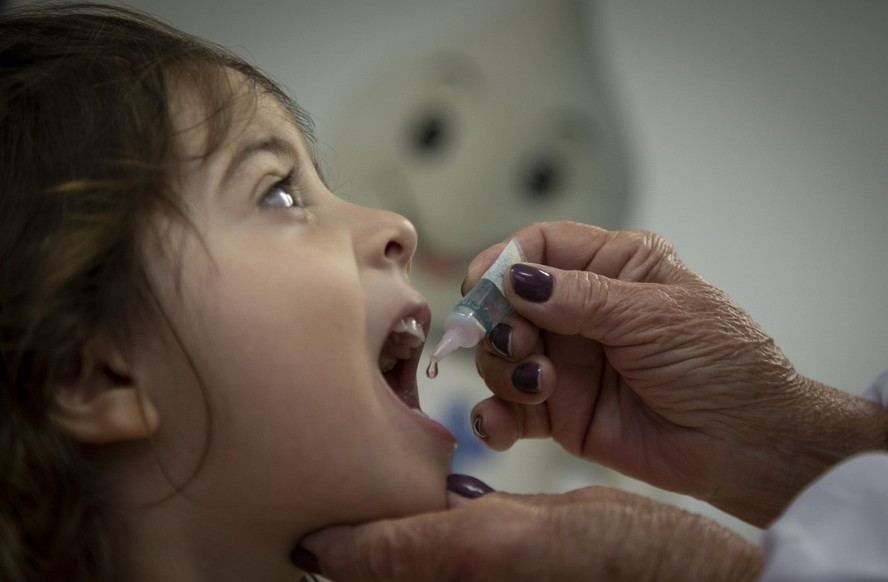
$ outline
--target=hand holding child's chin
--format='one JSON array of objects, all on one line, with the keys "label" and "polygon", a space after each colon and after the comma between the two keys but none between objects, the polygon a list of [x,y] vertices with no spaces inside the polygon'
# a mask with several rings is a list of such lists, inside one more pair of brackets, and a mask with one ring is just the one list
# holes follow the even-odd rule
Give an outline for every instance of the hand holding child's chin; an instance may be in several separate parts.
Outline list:
[{"label": "hand holding child's chin", "polygon": [[[471,580],[605,579],[615,581],[645,579],[692,579],[753,580],[760,569],[761,557],[754,546],[714,522],[640,496],[604,487],[590,487],[559,495],[518,495],[493,492],[474,478],[453,474],[448,480],[450,510],[353,526],[334,527],[309,535],[291,555],[296,566],[338,580]],[[683,560],[671,560],[671,555],[683,555]]]}]

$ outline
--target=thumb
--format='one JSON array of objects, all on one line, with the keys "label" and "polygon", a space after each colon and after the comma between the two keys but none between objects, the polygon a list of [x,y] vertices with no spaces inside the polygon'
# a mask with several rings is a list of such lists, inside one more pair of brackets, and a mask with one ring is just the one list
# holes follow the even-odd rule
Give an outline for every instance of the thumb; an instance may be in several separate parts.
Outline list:
[{"label": "thumb", "polygon": [[291,557],[298,566],[335,581],[408,581],[437,579],[444,580],[457,578],[443,558],[450,553],[442,550],[447,541],[447,535],[426,515],[414,518],[381,521],[355,526],[336,526],[319,531],[304,538]]},{"label": "thumb", "polygon": [[[337,526],[324,529],[305,537],[291,554],[292,561],[304,570],[337,580],[389,580],[393,581],[434,579],[439,580],[456,579],[456,558],[460,550],[454,534],[460,529],[460,521],[451,510],[392,520],[385,520],[354,526]],[[452,509],[464,507],[473,500],[494,491],[489,485],[470,475],[452,474],[447,477],[448,507]]]},{"label": "thumb", "polygon": [[641,283],[623,281],[583,270],[561,270],[553,267],[527,263],[516,263],[511,267],[504,286],[505,295],[516,312],[540,328],[563,335],[580,335],[607,344],[622,343],[619,338],[651,323],[662,310],[669,297],[668,285],[647,282]]}]

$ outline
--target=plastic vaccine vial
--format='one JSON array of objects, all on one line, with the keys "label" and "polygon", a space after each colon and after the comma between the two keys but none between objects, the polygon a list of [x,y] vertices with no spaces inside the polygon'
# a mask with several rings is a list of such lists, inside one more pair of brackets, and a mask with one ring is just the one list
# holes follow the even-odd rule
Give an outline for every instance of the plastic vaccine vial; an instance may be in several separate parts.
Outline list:
[{"label": "plastic vaccine vial", "polygon": [[434,350],[431,356],[431,361],[426,373],[429,378],[434,378],[437,374],[437,364],[451,352],[460,347],[473,347],[513,310],[503,293],[503,281],[506,271],[514,264],[526,260],[525,256],[518,242],[512,239],[478,282],[451,311],[445,320],[443,337]]}]

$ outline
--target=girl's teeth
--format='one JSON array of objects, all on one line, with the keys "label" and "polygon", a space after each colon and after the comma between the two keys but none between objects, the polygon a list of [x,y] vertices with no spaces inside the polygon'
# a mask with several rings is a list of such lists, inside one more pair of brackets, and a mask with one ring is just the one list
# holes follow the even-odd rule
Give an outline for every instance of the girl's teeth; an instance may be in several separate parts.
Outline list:
[{"label": "girl's teeth", "polygon": [[425,336],[421,326],[417,320],[413,316],[408,316],[399,321],[393,328],[393,332],[407,333],[411,336],[408,340],[412,347],[417,347],[425,342]]},{"label": "girl's teeth", "polygon": [[405,360],[410,358],[412,349],[410,345],[402,344],[397,344],[386,349],[380,356],[378,364],[381,371],[386,372],[394,368],[398,360]]},{"label": "girl's teeth", "polygon": [[389,354],[394,357],[398,359],[406,359],[410,358],[411,354],[411,346],[406,344],[400,344],[395,346],[390,350]]},{"label": "girl's teeth", "polygon": [[394,325],[392,333],[379,359],[379,369],[385,373],[395,367],[397,360],[405,360],[410,358],[413,349],[422,346],[425,340],[425,336],[421,326],[414,317],[405,317]]},{"label": "girl's teeth", "polygon": [[389,370],[393,369],[397,362],[396,358],[390,355],[385,354],[380,356],[379,363],[380,370],[384,372],[391,371]]}]

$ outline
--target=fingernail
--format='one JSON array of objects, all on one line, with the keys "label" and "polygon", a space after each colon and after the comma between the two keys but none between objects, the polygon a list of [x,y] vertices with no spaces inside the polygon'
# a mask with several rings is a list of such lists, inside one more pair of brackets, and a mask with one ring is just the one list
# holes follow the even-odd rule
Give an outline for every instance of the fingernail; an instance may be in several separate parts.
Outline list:
[{"label": "fingernail", "polygon": [[530,301],[537,302],[544,302],[551,296],[553,289],[553,280],[550,274],[540,269],[524,264],[518,263],[511,266],[510,273],[516,293],[521,297]]},{"label": "fingernail", "polygon": [[305,571],[310,573],[319,574],[321,573],[319,562],[316,556],[301,546],[297,545],[291,552],[291,560],[296,566]]},{"label": "fingernail", "polygon": [[447,478],[447,490],[467,498],[473,499],[494,491],[492,488],[477,478],[462,474],[450,474]]},{"label": "fingernail", "polygon": [[514,370],[511,377],[513,385],[520,391],[533,394],[541,392],[541,368],[538,364],[530,362],[526,362],[517,366]]},{"label": "fingernail", "polygon": [[473,421],[472,426],[473,433],[481,440],[486,440],[489,436],[483,431],[482,424],[483,420],[481,415],[477,415]]},{"label": "fingernail", "polygon": [[490,333],[490,341],[493,348],[501,355],[507,358],[511,358],[511,342],[513,329],[509,326],[505,324],[497,324]]}]

